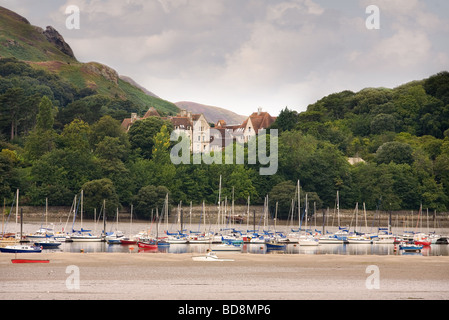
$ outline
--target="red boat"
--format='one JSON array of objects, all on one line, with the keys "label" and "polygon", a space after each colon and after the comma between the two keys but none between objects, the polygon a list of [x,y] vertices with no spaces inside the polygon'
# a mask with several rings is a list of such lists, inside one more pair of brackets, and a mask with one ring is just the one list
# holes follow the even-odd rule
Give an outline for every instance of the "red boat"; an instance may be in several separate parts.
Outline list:
[{"label": "red boat", "polygon": [[429,246],[431,245],[431,241],[427,236],[427,235],[420,233],[421,234],[416,234],[414,237],[414,243],[417,245]]},{"label": "red boat", "polygon": [[48,263],[51,261],[47,260],[43,260],[29,259],[11,259],[12,263],[16,264],[27,263]]},{"label": "red boat", "polygon": [[120,243],[126,245],[136,244],[137,242],[137,240],[127,239],[122,239],[121,238]]},{"label": "red boat", "polygon": [[417,245],[429,246],[431,245],[431,241],[425,240],[417,240],[413,242]]},{"label": "red boat", "polygon": [[144,249],[156,249],[156,251],[158,247],[157,243],[153,242],[138,242],[138,247]]}]

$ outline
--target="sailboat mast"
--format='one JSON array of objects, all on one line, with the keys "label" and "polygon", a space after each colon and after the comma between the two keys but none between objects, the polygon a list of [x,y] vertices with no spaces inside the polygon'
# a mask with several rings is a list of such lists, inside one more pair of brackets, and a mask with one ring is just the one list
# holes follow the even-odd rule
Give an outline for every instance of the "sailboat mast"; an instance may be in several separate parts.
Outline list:
[{"label": "sailboat mast", "polygon": [[132,234],[132,230],[133,214],[133,204],[131,204],[131,208],[130,219],[130,235]]},{"label": "sailboat mast", "polygon": [[308,211],[308,195],[306,192],[305,199],[305,233],[307,233],[307,227]]},{"label": "sailboat mast", "polygon": [[220,232],[220,226],[221,220],[220,222],[221,206],[220,208],[221,204],[221,189],[222,181],[222,177],[220,174],[219,187],[219,191],[218,208],[218,229]]},{"label": "sailboat mast", "polygon": [[[48,198],[46,198],[46,207],[45,211],[46,221],[46,228],[49,228],[48,227]],[[46,233],[47,233],[47,229],[46,229]]]},{"label": "sailboat mast", "polygon": [[106,213],[105,198],[103,201],[103,234],[105,238],[106,235]]},{"label": "sailboat mast", "polygon": [[250,196],[248,196],[247,209],[247,228],[246,228],[248,231],[249,220],[249,216],[250,200]]},{"label": "sailboat mast", "polygon": [[297,188],[298,202],[298,233],[300,230],[300,225],[301,227],[300,219],[301,221],[300,216],[300,182],[298,178],[297,184]]},{"label": "sailboat mast", "polygon": [[81,209],[80,207],[81,213],[80,211],[81,219],[80,217],[81,225],[81,232],[83,228],[82,229],[83,225],[83,190],[81,190]]},{"label": "sailboat mast", "polygon": [[367,220],[366,209],[365,202],[363,202],[364,220],[365,218],[365,233],[369,232],[368,231],[367,224]]},{"label": "sailboat mast", "polygon": [[339,192],[337,189],[337,220],[339,228],[340,226],[340,213],[339,209],[340,211],[339,200]]},{"label": "sailboat mast", "polygon": [[18,219],[18,211],[19,195],[19,189],[17,189],[16,196],[16,225],[17,227]]},{"label": "sailboat mast", "polygon": [[276,240],[276,222],[277,218],[278,206],[278,202],[276,202],[275,214],[274,225],[274,234]]}]

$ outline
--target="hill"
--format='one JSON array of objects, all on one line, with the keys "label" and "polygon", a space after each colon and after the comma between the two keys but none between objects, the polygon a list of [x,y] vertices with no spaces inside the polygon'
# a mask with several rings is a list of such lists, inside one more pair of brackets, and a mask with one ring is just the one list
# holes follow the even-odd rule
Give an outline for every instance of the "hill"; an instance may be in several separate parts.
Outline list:
[{"label": "hill", "polygon": [[82,63],[76,60],[75,55],[70,47],[56,30],[49,26],[44,31],[41,27],[32,26],[27,19],[5,8],[0,7],[0,58],[15,58],[28,64],[36,69],[55,74],[72,85],[78,90],[91,89],[93,93],[103,95],[114,99],[129,100],[138,108],[138,113],[144,113],[151,105],[163,114],[174,114],[179,110],[174,104],[148,93],[127,78],[120,77],[114,69],[97,62]]},{"label": "hill", "polygon": [[219,120],[225,120],[229,124],[240,124],[248,117],[243,115],[239,115],[229,110],[217,107],[205,105],[193,102],[181,101],[183,102],[176,102],[175,105],[182,109],[186,109],[195,113],[203,113],[206,119],[210,122],[216,123]]}]

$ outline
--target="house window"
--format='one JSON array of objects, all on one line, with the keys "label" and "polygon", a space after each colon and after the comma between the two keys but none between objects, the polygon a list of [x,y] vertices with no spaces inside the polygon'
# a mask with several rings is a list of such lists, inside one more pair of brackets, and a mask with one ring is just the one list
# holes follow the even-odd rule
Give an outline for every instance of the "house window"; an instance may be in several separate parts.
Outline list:
[{"label": "house window", "polygon": [[251,127],[248,127],[248,131],[251,132]]},{"label": "house window", "polygon": [[198,142],[202,141],[201,140],[201,137],[199,135],[198,137]]}]

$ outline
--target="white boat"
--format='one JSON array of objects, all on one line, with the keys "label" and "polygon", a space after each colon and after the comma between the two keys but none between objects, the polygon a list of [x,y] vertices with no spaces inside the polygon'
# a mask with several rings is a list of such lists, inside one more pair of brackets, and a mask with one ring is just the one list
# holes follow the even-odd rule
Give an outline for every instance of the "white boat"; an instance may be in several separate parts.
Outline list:
[{"label": "white boat", "polygon": [[184,244],[188,243],[188,241],[186,237],[173,235],[168,235],[167,239],[166,241],[171,244]]},{"label": "white boat", "polygon": [[298,244],[301,246],[318,246],[319,244],[319,239],[316,238],[312,236],[300,236],[298,239]]},{"label": "white boat", "polygon": [[38,253],[42,252],[42,249],[43,248],[32,245],[10,245],[12,246],[8,246],[0,248],[0,252],[5,253]]},{"label": "white boat", "polygon": [[188,243],[193,244],[200,244],[211,243],[213,238],[212,235],[207,235],[203,234],[197,235],[191,234],[188,239]]},{"label": "white boat", "polygon": [[27,239],[31,240],[44,239],[50,237],[52,237],[54,234],[54,230],[49,228],[41,228],[32,234],[29,234],[25,236]]},{"label": "white boat", "polygon": [[196,256],[192,257],[192,260],[195,261],[234,261],[234,259],[226,259],[218,258],[215,252],[209,252],[206,255],[202,256]]},{"label": "white boat", "polygon": [[344,244],[345,242],[345,238],[343,238],[337,235],[333,234],[326,234],[328,235],[324,235],[319,238],[319,243],[322,244]]},{"label": "white boat", "polygon": [[108,244],[121,244],[121,242],[120,240],[124,238],[125,235],[124,234],[122,231],[118,230],[119,222],[119,212],[117,207],[116,216],[116,230],[112,233],[106,235],[105,240],[106,240]]},{"label": "white boat", "polygon": [[109,234],[105,237],[106,242],[110,244],[116,243],[120,243],[120,240],[124,238],[124,233],[120,231],[116,231],[116,232]]},{"label": "white boat", "polygon": [[[72,233],[68,236],[68,240],[70,241],[77,242],[99,242],[103,241],[102,236],[91,235],[91,230],[86,230],[82,228],[83,216],[83,190],[81,190],[80,207],[81,229],[79,230],[74,230],[73,228],[75,221],[76,217],[76,213],[75,212],[72,228]],[[75,201],[74,202],[75,204],[74,209],[76,206],[76,195],[75,197]]]},{"label": "white boat", "polygon": [[348,243],[351,244],[372,244],[372,240],[364,237],[362,236],[351,236],[347,238]]},{"label": "white boat", "polygon": [[77,242],[100,242],[102,241],[102,237],[100,236],[92,235],[90,232],[90,230],[83,230],[70,234],[69,239],[70,241]]},{"label": "white boat", "polygon": [[242,245],[236,245],[229,243],[221,243],[223,244],[218,244],[212,247],[211,250],[214,251],[241,251],[242,249]]}]

